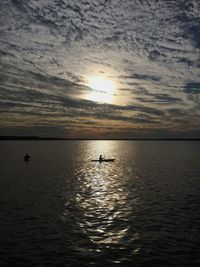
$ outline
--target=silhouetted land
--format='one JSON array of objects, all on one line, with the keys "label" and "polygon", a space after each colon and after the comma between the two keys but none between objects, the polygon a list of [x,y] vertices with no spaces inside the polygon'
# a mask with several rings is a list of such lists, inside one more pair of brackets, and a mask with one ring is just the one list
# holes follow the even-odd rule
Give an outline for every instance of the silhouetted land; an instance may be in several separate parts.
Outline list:
[{"label": "silhouetted land", "polygon": [[37,140],[41,141],[42,140],[67,140],[62,138],[46,137],[30,136],[0,136],[0,140]]},{"label": "silhouetted land", "polygon": [[135,138],[125,139],[115,138],[117,139],[112,138],[108,139],[104,138],[103,139],[95,138],[88,139],[84,138],[67,138],[49,137],[29,136],[0,136],[0,140],[31,140],[35,141],[55,140],[92,140],[128,140],[126,141],[130,140],[155,141],[200,141],[200,138]]}]

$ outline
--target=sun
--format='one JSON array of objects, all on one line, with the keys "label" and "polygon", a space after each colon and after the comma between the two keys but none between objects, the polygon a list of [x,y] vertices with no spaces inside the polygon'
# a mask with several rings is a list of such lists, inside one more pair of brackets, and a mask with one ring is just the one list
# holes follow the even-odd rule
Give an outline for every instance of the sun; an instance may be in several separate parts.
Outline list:
[{"label": "sun", "polygon": [[97,102],[106,103],[112,103],[115,90],[115,85],[113,81],[109,79],[99,76],[95,76],[88,79],[88,83],[87,85],[93,90],[87,95],[87,99],[90,100]]},{"label": "sun", "polygon": [[90,78],[89,83],[88,85],[93,89],[100,92],[109,93],[113,93],[115,88],[113,81],[110,80],[99,76],[95,76],[95,77]]}]

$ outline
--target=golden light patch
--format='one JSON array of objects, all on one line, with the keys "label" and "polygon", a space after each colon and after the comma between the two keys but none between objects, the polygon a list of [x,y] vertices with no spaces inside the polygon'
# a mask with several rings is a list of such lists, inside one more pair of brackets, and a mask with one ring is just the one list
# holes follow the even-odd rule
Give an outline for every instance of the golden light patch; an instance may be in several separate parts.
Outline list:
[{"label": "golden light patch", "polygon": [[87,99],[92,101],[104,103],[112,103],[113,97],[115,90],[115,85],[113,81],[103,77],[99,76],[96,76],[89,78],[88,86],[92,89],[91,93],[87,95]]}]

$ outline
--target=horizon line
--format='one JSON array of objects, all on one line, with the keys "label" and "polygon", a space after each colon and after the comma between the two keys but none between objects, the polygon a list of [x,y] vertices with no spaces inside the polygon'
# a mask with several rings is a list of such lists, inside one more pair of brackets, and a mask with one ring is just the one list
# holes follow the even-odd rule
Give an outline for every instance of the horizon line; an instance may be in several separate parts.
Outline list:
[{"label": "horizon line", "polygon": [[104,141],[108,140],[113,141],[117,140],[126,141],[141,141],[157,141],[181,141],[200,141],[200,138],[70,138],[54,137],[50,137],[32,136],[27,136],[3,135],[4,136],[0,136],[0,141],[18,140],[21,141],[19,140],[41,141],[45,140],[49,141],[53,140],[58,141],[68,141],[66,140],[77,141],[81,140],[90,141]]}]

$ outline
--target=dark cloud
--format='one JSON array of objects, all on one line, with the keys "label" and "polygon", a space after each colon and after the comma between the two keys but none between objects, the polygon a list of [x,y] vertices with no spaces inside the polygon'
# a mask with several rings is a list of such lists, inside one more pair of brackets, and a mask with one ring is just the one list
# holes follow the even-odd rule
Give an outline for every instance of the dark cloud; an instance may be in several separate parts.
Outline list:
[{"label": "dark cloud", "polygon": [[135,73],[135,74],[130,75],[132,76],[122,76],[119,78],[126,79],[146,80],[159,81],[160,79],[160,77],[152,75],[148,75],[140,74]]},{"label": "dark cloud", "polygon": [[157,61],[161,60],[166,57],[164,54],[160,54],[162,53],[155,49],[151,51],[149,51],[149,59],[153,61]]},{"label": "dark cloud", "polygon": [[152,97],[148,98],[144,98],[138,97],[136,99],[142,102],[151,103],[149,102],[160,104],[158,103],[163,104],[172,104],[180,102],[181,102],[183,101],[179,98],[170,96],[171,95],[165,94],[149,94],[147,95]]},{"label": "dark cloud", "polygon": [[184,91],[185,93],[190,94],[200,94],[200,82],[188,82],[185,86]]},{"label": "dark cloud", "polygon": [[41,126],[25,127],[16,127],[0,128],[0,135],[5,136],[13,135],[16,136],[32,136],[51,137],[66,137],[67,130],[65,128],[57,126],[57,127],[45,125]]},{"label": "dark cloud", "polygon": [[185,38],[191,38],[194,42],[195,46],[198,48],[200,48],[200,40],[199,36],[200,30],[200,21],[199,17],[200,5],[199,1],[181,1],[179,2],[178,3],[178,7],[180,11],[179,12],[177,18],[179,22],[180,20],[181,28],[182,28],[184,33],[183,36]]}]

